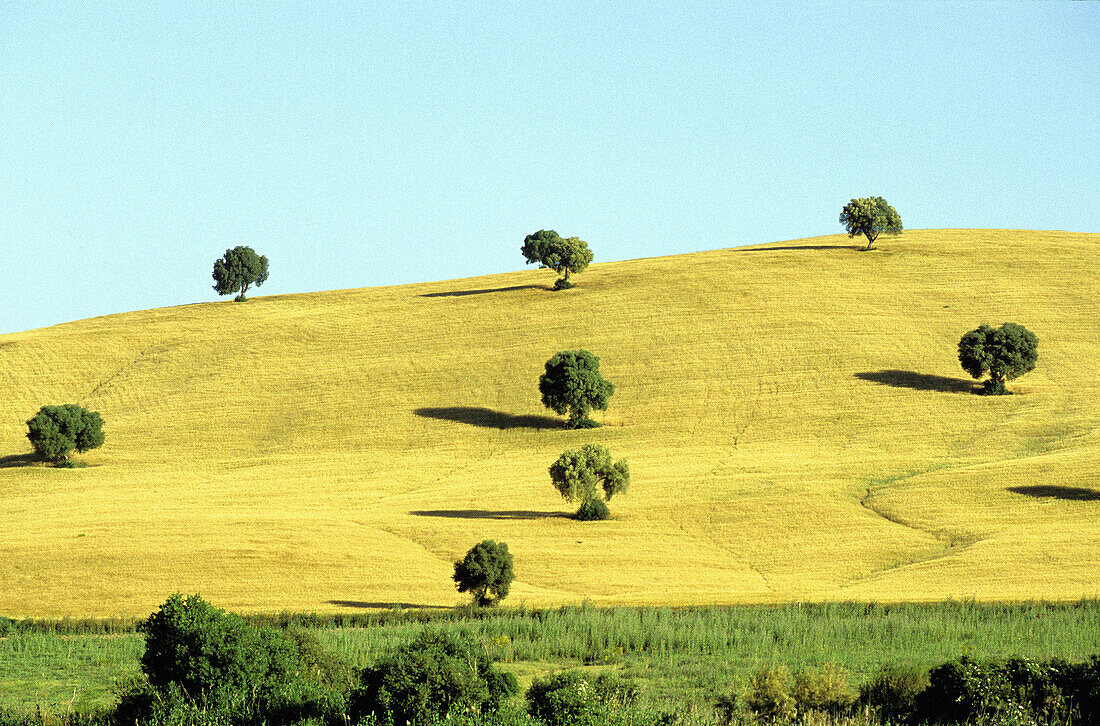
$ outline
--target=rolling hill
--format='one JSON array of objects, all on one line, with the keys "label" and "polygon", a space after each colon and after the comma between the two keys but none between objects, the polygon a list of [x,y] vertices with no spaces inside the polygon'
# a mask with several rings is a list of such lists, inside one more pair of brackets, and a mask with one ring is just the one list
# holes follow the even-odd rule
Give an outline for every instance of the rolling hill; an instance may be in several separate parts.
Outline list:
[{"label": "rolling hill", "polygon": [[[806,600],[1063,599],[1100,593],[1100,234],[988,230],[924,230],[881,241],[872,253],[842,235],[660,258],[594,264],[569,292],[551,293],[552,272],[534,270],[444,282],[222,301],[108,316],[0,337],[0,583],[0,612],[9,615],[145,615],[174,591],[195,592],[229,609],[326,611],[397,604],[447,606],[466,601],[451,583],[452,563],[481,538],[505,540],[517,558],[510,603],[687,604]],[[540,403],[536,380],[554,351],[591,349],[617,388],[600,430],[566,431]],[[563,450],[597,440],[631,463],[632,490],[611,503],[612,521],[574,522],[545,470]],[[1039,368],[1009,385],[1015,396],[977,397],[955,357],[959,337],[979,324],[1023,323],[1040,337]],[[24,422],[44,404],[70,402],[100,411],[106,422],[106,446],[80,457],[88,468],[59,470],[32,462]]]}]

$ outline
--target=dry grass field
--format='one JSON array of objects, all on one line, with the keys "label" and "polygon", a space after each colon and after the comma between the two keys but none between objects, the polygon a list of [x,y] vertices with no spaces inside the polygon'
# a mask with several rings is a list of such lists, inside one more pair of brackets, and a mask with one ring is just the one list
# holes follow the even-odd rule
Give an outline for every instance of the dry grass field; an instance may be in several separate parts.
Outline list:
[{"label": "dry grass field", "polygon": [[[1100,593],[1100,234],[992,230],[925,230],[880,240],[874,252],[841,235],[679,256],[592,265],[570,292],[550,293],[553,273],[534,270],[438,283],[220,301],[102,317],[0,337],[0,613],[8,615],[145,615],[177,589],[237,611],[324,611],[405,603],[445,607],[465,601],[450,581],[453,561],[481,538],[505,540],[515,555],[517,576],[508,603],[688,604],[807,600],[1064,599]],[[536,380],[554,351],[584,347],[601,357],[602,373],[618,387],[599,430],[565,431],[540,403]],[[599,441],[631,463],[632,491],[612,501],[612,521],[580,524],[552,487],[546,469],[564,449]],[[1009,385],[1013,397],[977,397],[955,357],[959,337],[979,324],[1023,323],[1040,339],[1038,369]],[[58,469],[31,462],[25,423],[43,404],[70,402],[102,412],[108,441],[102,448],[78,457],[88,468]]]}]

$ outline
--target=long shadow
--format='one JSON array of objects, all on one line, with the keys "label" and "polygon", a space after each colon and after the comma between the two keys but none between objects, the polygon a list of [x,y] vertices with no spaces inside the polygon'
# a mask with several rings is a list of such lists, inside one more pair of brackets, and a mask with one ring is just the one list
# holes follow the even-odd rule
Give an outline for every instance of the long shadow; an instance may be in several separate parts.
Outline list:
[{"label": "long shadow", "polygon": [[971,392],[975,387],[974,382],[963,379],[920,373],[915,371],[895,370],[881,370],[855,373],[854,377],[859,379],[893,387],[906,388],[922,391],[935,391],[956,393],[965,392]]},{"label": "long shadow", "polygon": [[760,252],[783,251],[814,251],[844,249],[851,250],[862,250],[866,247],[863,245],[842,245],[815,245],[791,246],[740,248],[734,248],[740,252]]},{"label": "long shadow", "polygon": [[537,415],[516,415],[498,411],[483,407],[459,407],[435,407],[419,408],[414,411],[416,415],[427,418],[463,423],[479,427],[503,429],[525,428],[542,429],[564,428],[564,422],[550,417]]},{"label": "long shadow", "polygon": [[393,609],[397,608],[408,609],[451,609],[446,606],[401,602],[374,602],[339,600],[328,600],[327,604],[339,606],[366,609]]},{"label": "long shadow", "polygon": [[513,291],[531,289],[550,289],[539,285],[529,285],[520,285],[497,288],[482,289],[426,293],[419,296],[432,298],[439,297],[456,297]]},{"label": "long shadow", "polygon": [[1023,486],[1007,487],[1007,491],[1036,498],[1051,498],[1074,501],[1100,501],[1100,492],[1084,487],[1053,485],[1029,485]]},{"label": "long shadow", "polygon": [[421,510],[411,511],[410,514],[415,516],[466,519],[509,520],[531,520],[561,518],[573,518],[572,514],[561,512],[552,512],[525,510],[510,510],[496,511],[471,509],[472,510]]},{"label": "long shadow", "polygon": [[19,454],[0,457],[0,468],[10,468],[30,466],[36,464],[41,463],[41,459],[33,453]]}]

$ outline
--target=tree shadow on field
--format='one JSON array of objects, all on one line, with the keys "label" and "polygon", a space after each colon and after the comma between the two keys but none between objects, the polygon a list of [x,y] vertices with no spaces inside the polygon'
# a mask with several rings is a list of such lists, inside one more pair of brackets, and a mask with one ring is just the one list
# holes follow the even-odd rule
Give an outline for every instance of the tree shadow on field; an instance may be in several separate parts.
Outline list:
[{"label": "tree shadow on field", "polygon": [[922,391],[935,391],[953,393],[970,392],[974,390],[976,384],[968,380],[901,370],[880,370],[855,373],[854,377],[859,379],[893,387],[906,388]]},{"label": "tree shadow on field", "polygon": [[431,298],[440,297],[456,297],[494,293],[533,289],[540,289],[547,290],[551,288],[538,285],[529,284],[495,288],[439,292],[422,294],[421,297],[427,297]]},{"label": "tree shadow on field", "polygon": [[452,609],[447,606],[420,604],[421,603],[396,602],[373,602],[342,600],[328,600],[326,604],[352,608],[367,609],[383,609],[387,610],[399,608],[404,609]]},{"label": "tree shadow on field", "polygon": [[34,453],[27,453],[25,454],[19,454],[0,457],[0,468],[8,468],[25,467],[43,463],[41,459]]},{"label": "tree shadow on field", "polygon": [[761,252],[784,251],[815,251],[844,249],[849,250],[863,250],[866,245],[841,245],[814,245],[792,246],[763,247],[741,248],[735,248],[740,252]]},{"label": "tree shadow on field", "polygon": [[570,518],[574,516],[568,513],[525,510],[510,510],[496,511],[472,509],[470,510],[421,510],[411,511],[410,514],[415,516],[466,519],[511,520],[530,520],[560,518]]},{"label": "tree shadow on field", "polygon": [[1014,493],[1036,498],[1050,498],[1073,501],[1100,501],[1100,492],[1084,487],[1053,485],[1029,485],[1025,486],[1007,487],[1006,490]]},{"label": "tree shadow on field", "polygon": [[522,428],[545,429],[564,428],[564,422],[558,419],[537,415],[516,415],[497,411],[483,407],[429,407],[416,409],[413,413],[422,417],[462,423],[487,428],[507,429]]}]

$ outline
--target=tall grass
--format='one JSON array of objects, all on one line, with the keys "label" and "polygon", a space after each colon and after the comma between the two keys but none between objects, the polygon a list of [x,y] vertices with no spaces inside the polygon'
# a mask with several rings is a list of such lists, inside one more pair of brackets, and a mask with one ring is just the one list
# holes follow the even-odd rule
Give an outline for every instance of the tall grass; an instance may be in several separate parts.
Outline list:
[{"label": "tall grass", "polygon": [[[847,669],[854,684],[865,682],[885,663],[927,667],[964,654],[984,658],[1020,655],[1038,659],[1061,658],[1077,661],[1100,651],[1100,601],[1086,600],[1074,603],[983,604],[972,602],[925,604],[832,603],[685,609],[568,607],[554,609],[502,608],[494,610],[400,611],[358,617],[359,627],[347,627],[342,617],[284,614],[253,618],[290,626],[309,626],[325,647],[353,665],[364,667],[428,627],[469,629],[478,636],[492,655],[528,683],[533,677],[567,667],[614,669],[640,681],[647,702],[654,707],[682,708],[697,713],[708,712],[717,694],[727,693],[765,664],[784,663],[793,671],[830,662]],[[63,635],[48,631],[48,621],[38,621],[33,631],[20,629],[0,641],[0,707],[32,710],[40,706],[53,713],[110,706],[114,685],[136,675],[144,641],[139,634]]]}]

